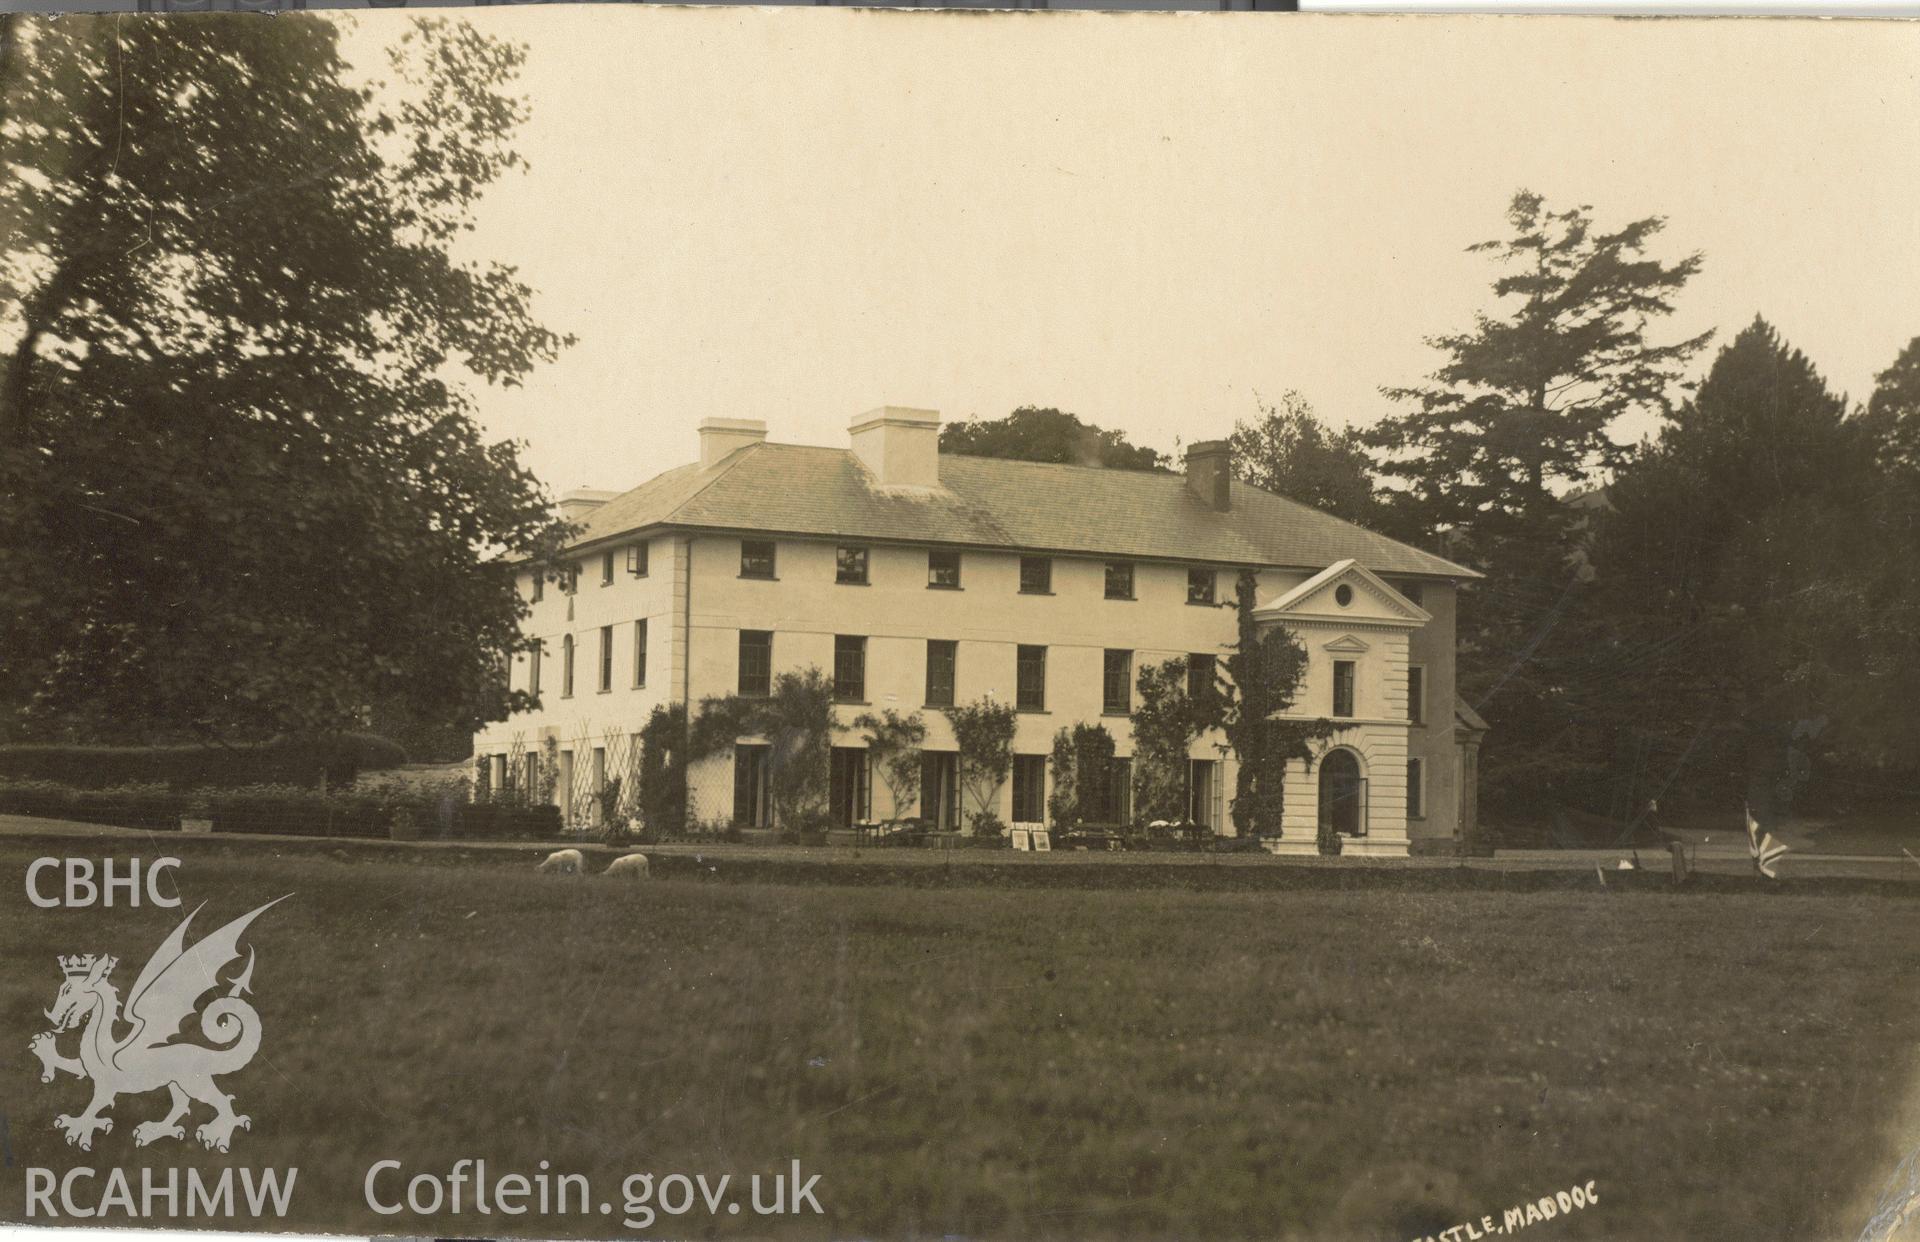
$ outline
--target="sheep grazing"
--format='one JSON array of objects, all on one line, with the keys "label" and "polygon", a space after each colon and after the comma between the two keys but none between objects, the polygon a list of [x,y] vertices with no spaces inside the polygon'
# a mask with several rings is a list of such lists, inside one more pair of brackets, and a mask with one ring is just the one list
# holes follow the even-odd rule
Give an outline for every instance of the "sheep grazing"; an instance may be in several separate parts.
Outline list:
[{"label": "sheep grazing", "polygon": [[634,879],[650,879],[650,862],[645,854],[636,852],[624,855],[614,860],[606,869],[605,874],[609,876],[623,876]]},{"label": "sheep grazing", "polygon": [[537,867],[538,871],[542,873],[573,875],[583,874],[585,869],[584,858],[578,849],[563,849],[552,853]]}]

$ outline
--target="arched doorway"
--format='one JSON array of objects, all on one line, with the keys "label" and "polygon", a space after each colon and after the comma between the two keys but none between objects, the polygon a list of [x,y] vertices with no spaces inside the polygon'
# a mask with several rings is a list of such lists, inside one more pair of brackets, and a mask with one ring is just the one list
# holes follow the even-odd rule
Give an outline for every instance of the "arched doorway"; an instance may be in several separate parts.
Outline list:
[{"label": "arched doorway", "polygon": [[1320,761],[1319,786],[1319,811],[1321,827],[1344,836],[1357,836],[1364,834],[1365,783],[1362,777],[1357,756],[1350,750],[1342,748],[1329,751]]}]

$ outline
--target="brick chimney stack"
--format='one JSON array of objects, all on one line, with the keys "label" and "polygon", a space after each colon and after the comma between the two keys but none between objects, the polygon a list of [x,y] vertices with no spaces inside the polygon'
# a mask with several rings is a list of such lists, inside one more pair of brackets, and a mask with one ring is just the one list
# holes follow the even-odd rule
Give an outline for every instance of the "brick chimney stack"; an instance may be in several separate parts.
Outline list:
[{"label": "brick chimney stack", "polygon": [[739,449],[762,442],[767,438],[766,422],[760,420],[708,417],[699,423],[700,463],[702,468],[712,467]]},{"label": "brick chimney stack", "polygon": [[557,508],[562,519],[573,523],[583,522],[589,514],[621,494],[617,492],[581,488],[564,493],[558,500]]},{"label": "brick chimney stack", "polygon": [[889,406],[868,411],[854,418],[850,426],[851,449],[882,487],[935,488],[939,486],[939,447],[940,417],[934,410]]},{"label": "brick chimney stack", "polygon": [[1232,451],[1228,440],[1197,441],[1187,447],[1185,457],[1185,477],[1189,488],[1214,510],[1224,512],[1231,508]]}]

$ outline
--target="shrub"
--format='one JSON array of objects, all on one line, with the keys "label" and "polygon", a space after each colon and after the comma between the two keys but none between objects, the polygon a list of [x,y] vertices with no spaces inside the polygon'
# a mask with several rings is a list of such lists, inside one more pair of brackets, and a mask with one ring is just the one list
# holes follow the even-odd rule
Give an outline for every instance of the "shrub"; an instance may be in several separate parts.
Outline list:
[{"label": "shrub", "polygon": [[1008,835],[1007,826],[998,816],[990,812],[975,812],[969,820],[973,832],[967,843],[980,848],[996,848],[1010,845],[1011,841]]},{"label": "shrub", "polygon": [[266,784],[316,786],[324,779],[330,785],[348,785],[359,772],[392,768],[408,762],[406,752],[388,739],[368,734],[342,734],[316,738],[284,738],[265,743],[236,746],[179,745],[142,747],[35,744],[0,747],[0,780],[43,780],[78,789],[105,789],[150,784],[181,788],[231,787]]},{"label": "shrub", "polygon": [[1109,810],[1114,768],[1115,742],[1103,725],[1079,723],[1071,730],[1060,728],[1054,740],[1051,762],[1054,789],[1048,800],[1048,819],[1057,830],[1067,830],[1100,821]]}]

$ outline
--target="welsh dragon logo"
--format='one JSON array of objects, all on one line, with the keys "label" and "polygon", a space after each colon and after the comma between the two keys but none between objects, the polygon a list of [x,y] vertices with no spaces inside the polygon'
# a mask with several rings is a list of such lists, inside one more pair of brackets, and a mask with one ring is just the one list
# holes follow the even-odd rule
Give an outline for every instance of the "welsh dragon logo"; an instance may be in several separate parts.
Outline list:
[{"label": "welsh dragon logo", "polygon": [[[201,907],[188,914],[153,954],[130,989],[123,1016],[118,991],[109,980],[118,958],[89,954],[58,958],[65,979],[47,1016],[55,1025],[32,1039],[28,1048],[42,1064],[41,1082],[51,1082],[59,1070],[93,1081],[93,1098],[82,1115],[60,1115],[54,1123],[70,1143],[90,1151],[95,1134],[111,1132],[113,1121],[102,1114],[123,1094],[142,1094],[166,1087],[172,1100],[166,1117],[134,1126],[135,1145],[143,1146],[164,1138],[185,1139],[182,1122],[195,1102],[211,1107],[215,1117],[196,1128],[195,1135],[207,1148],[227,1152],[236,1129],[250,1129],[250,1118],[233,1110],[231,1097],[213,1080],[246,1067],[257,1052],[261,1036],[261,1017],[242,995],[250,990],[254,959],[249,948],[245,966],[199,1014],[199,1030],[218,1047],[174,1041],[206,993],[223,985],[217,976],[239,959],[238,939],[251,922],[284,896],[228,923],[186,948],[186,930]],[[62,1056],[56,1046],[56,1036],[83,1025],[77,1058]]]}]

